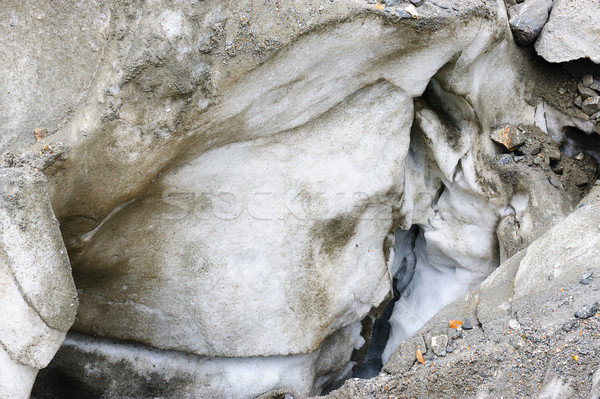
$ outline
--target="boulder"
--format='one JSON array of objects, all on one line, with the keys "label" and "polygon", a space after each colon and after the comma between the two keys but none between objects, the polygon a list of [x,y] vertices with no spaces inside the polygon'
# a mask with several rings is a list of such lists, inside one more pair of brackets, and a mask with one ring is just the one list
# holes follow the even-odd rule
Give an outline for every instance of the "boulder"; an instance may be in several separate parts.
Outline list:
[{"label": "boulder", "polygon": [[528,0],[523,3],[515,5],[509,10],[510,17],[509,22],[510,27],[515,39],[518,44],[523,46],[533,44],[547,21],[554,0]]},{"label": "boulder", "polygon": [[536,52],[549,62],[555,63],[571,61],[583,58],[588,58],[596,64],[600,64],[600,43],[597,39],[600,34],[600,26],[598,22],[600,18],[600,8],[595,0],[555,0],[548,21],[542,30],[535,45]]}]

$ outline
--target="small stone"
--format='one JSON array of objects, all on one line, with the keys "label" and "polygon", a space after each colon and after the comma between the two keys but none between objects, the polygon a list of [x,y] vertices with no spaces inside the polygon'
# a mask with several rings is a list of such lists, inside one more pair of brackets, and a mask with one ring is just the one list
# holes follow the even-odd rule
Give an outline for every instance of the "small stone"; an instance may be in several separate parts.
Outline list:
[{"label": "small stone", "polygon": [[561,153],[559,149],[555,147],[546,147],[544,150],[545,155],[548,156],[549,159],[553,161],[559,161],[561,158]]},{"label": "small stone", "polygon": [[559,87],[558,91],[561,95],[565,94],[567,90],[565,90],[567,89],[563,87]]},{"label": "small stone", "polygon": [[409,4],[404,10],[409,14],[410,14],[412,18],[418,18],[419,16],[419,14],[417,10],[413,4]]},{"label": "small stone", "polygon": [[586,87],[581,84],[578,84],[578,91],[581,95],[583,99],[586,99],[590,97],[598,96],[598,93],[597,93],[593,90],[590,88]]},{"label": "small stone", "polygon": [[440,335],[436,336],[431,337],[431,348],[434,353],[438,356],[442,357],[446,356],[446,348],[448,344],[448,339],[447,335]]},{"label": "small stone", "polygon": [[504,154],[498,159],[496,163],[499,165],[503,165],[507,164],[512,161],[512,157],[510,155],[506,154]]},{"label": "small stone", "polygon": [[574,105],[579,108],[581,108],[583,100],[581,96],[582,95],[578,95],[575,99],[574,101]]},{"label": "small stone", "polygon": [[521,329],[521,325],[520,324],[517,320],[514,319],[510,319],[508,325],[509,323],[509,328],[515,331],[519,331]]},{"label": "small stone", "polygon": [[577,160],[581,161],[585,159],[585,154],[582,152],[581,152],[577,154],[573,157]]},{"label": "small stone", "polygon": [[589,272],[587,273],[581,277],[580,284],[585,285],[589,285],[589,284],[591,281],[593,274],[592,272]]},{"label": "small stone", "polygon": [[493,141],[506,147],[509,151],[513,151],[525,143],[525,137],[523,133],[520,129],[515,126],[511,125],[505,125],[500,128],[493,131],[490,136]]},{"label": "small stone", "polygon": [[600,92],[600,80],[594,80],[592,84],[590,85],[590,89],[591,89],[597,92]]},{"label": "small stone", "polygon": [[414,5],[416,7],[417,7],[421,6],[424,2],[424,0],[410,0],[410,3]]},{"label": "small stone", "polygon": [[463,322],[462,328],[465,330],[472,330],[473,328],[469,319],[465,318]]},{"label": "small stone", "polygon": [[524,156],[520,155],[516,155],[518,156],[514,156],[513,158],[515,162],[519,162],[519,161],[523,160]]},{"label": "small stone", "polygon": [[399,8],[396,8],[396,13],[399,17],[404,19],[411,18],[410,14],[409,14],[403,10]]},{"label": "small stone", "polygon": [[452,353],[454,352],[454,348],[452,346],[448,346],[446,349],[447,354],[448,353]]},{"label": "small stone", "polygon": [[595,95],[597,96],[587,98],[583,101],[582,106],[582,111],[588,115],[593,115],[598,112],[600,111],[600,96]]},{"label": "small stone", "polygon": [[564,323],[561,327],[561,329],[565,332],[569,332],[575,328],[577,323],[576,322],[575,320],[571,320],[569,321]]},{"label": "small stone", "polygon": [[557,188],[561,188],[561,184],[557,180],[552,177],[550,177],[549,180],[550,184]]},{"label": "small stone", "polygon": [[584,305],[581,309],[577,311],[574,315],[576,318],[585,319],[592,317],[596,314],[599,308],[599,305],[597,301],[596,303],[595,303],[591,305]]},{"label": "small stone", "polygon": [[590,120],[596,123],[600,123],[600,111],[593,114],[589,117],[589,121]]},{"label": "small stone", "polygon": [[583,76],[581,80],[582,85],[586,87],[590,87],[594,80],[592,75],[588,74],[587,74]]},{"label": "small stone", "polygon": [[451,340],[455,340],[459,338],[459,333],[456,329],[450,328],[447,331],[447,335]]}]

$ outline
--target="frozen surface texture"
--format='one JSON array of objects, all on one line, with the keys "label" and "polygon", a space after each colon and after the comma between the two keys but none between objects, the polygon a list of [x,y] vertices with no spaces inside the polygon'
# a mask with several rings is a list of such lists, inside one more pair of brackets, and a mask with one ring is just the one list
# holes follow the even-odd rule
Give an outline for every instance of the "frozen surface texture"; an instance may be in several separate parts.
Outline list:
[{"label": "frozen surface texture", "polygon": [[[532,243],[503,263],[475,290],[461,297],[438,313],[410,339],[401,344],[385,366],[384,373],[370,381],[352,380],[326,398],[386,398],[405,395],[409,397],[449,397],[458,396],[472,398],[503,396],[509,398],[532,397],[596,397],[599,380],[597,344],[598,317],[593,316],[598,308],[595,292],[599,289],[600,282],[592,277],[600,273],[599,251],[600,199],[600,186],[597,185],[572,213]],[[449,328],[449,320],[469,321],[469,327]],[[443,352],[435,352],[434,337],[447,343]],[[416,349],[422,350],[424,363],[416,362]]]},{"label": "frozen surface texture", "polygon": [[[337,386],[365,356],[372,323],[392,296],[396,301],[389,320],[391,332],[382,361],[442,308],[481,283],[501,263],[523,249],[570,213],[595,173],[592,150],[565,160],[551,139],[576,146],[573,136],[598,133],[598,125],[571,108],[572,83],[557,100],[556,87],[543,91],[551,79],[532,56],[532,50],[514,45],[505,4],[499,0],[448,0],[376,3],[361,0],[269,1],[92,1],[33,4],[10,0],[0,4],[0,21],[8,32],[0,40],[5,62],[0,67],[0,118],[4,131],[0,145],[4,166],[34,166],[47,177],[49,194],[69,256],[80,303],[71,335],[38,384],[34,396],[53,391],[60,397],[64,384],[82,396],[251,397],[273,389],[288,389],[304,397]],[[1,233],[22,256],[7,248],[3,273],[13,275],[22,288],[12,293],[10,323],[42,321],[39,344],[55,350],[75,317],[74,293],[61,241],[50,247],[8,224]],[[47,365],[52,351],[30,350],[24,333],[5,346],[8,357],[34,369]],[[519,126],[523,142],[511,153],[491,140],[490,133],[505,125]],[[35,274],[30,267],[40,250],[48,250]],[[66,266],[49,278],[55,264]],[[33,379],[25,368],[18,378]]]}]

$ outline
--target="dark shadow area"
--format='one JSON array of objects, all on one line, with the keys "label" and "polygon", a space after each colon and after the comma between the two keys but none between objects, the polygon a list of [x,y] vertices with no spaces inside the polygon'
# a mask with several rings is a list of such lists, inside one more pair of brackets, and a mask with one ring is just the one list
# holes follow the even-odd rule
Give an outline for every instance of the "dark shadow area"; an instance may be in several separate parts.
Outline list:
[{"label": "dark shadow area", "polygon": [[588,134],[575,127],[566,127],[564,129],[565,141],[561,144],[560,149],[562,153],[572,158],[576,157],[580,154],[587,154],[594,158],[599,165],[600,163],[600,135],[594,133]]},{"label": "dark shadow area", "polygon": [[387,343],[390,334],[391,326],[389,322],[395,304],[412,279],[414,275],[416,263],[416,257],[414,253],[415,241],[419,234],[420,230],[415,224],[408,231],[397,229],[395,233],[394,257],[392,267],[392,271],[396,270],[393,277],[393,296],[385,306],[383,311],[380,317],[374,321],[369,348],[365,357],[361,365],[355,369],[352,377],[367,379],[377,376],[383,367],[382,355]]}]

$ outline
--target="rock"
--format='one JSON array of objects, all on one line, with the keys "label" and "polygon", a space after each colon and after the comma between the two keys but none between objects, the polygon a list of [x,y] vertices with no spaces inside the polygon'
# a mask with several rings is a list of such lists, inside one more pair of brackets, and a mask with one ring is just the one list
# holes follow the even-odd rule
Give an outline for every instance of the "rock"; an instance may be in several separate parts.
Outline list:
[{"label": "rock", "polygon": [[587,319],[594,316],[598,311],[600,304],[597,302],[591,305],[584,305],[580,310],[576,311],[574,315],[576,318],[583,319]]},{"label": "rock", "polygon": [[504,154],[500,156],[496,162],[499,165],[504,165],[509,163],[513,161],[513,158],[508,154]]},{"label": "rock", "polygon": [[405,11],[399,8],[396,8],[395,12],[399,17],[404,19],[408,18],[412,18],[410,17],[412,16]]},{"label": "rock", "polygon": [[464,319],[462,327],[463,330],[472,330],[473,328],[469,319]]},{"label": "rock", "polygon": [[502,145],[510,151],[513,151],[521,146],[525,143],[525,137],[523,133],[520,129],[515,126],[510,125],[506,125],[493,131],[490,135],[491,139],[497,143]]},{"label": "rock", "polygon": [[524,46],[534,43],[547,20],[548,20],[549,12],[552,7],[552,0],[529,0],[524,3],[513,6],[515,9],[511,14],[509,23],[516,42],[520,45]]},{"label": "rock", "polygon": [[426,0],[410,0],[410,3],[414,5],[416,7],[417,7],[421,6],[424,2]]},{"label": "rock", "polygon": [[598,112],[600,112],[600,96],[593,96],[595,97],[590,97],[584,100],[581,107],[583,112],[590,116]]},{"label": "rock", "polygon": [[45,178],[40,172],[24,168],[0,168],[0,223],[2,227],[0,234],[0,301],[3,305],[3,314],[0,326],[0,397],[7,398],[28,397],[38,370],[47,366],[62,343],[66,332],[74,321],[77,308],[77,297],[69,263],[58,225],[49,202]]},{"label": "rock", "polygon": [[592,122],[598,123],[600,120],[600,111],[593,114],[589,117],[589,120],[594,121]]},{"label": "rock", "polygon": [[562,186],[560,182],[555,179],[555,178],[552,177],[548,179],[551,185],[557,188],[562,188]]},{"label": "rock", "polygon": [[439,335],[431,337],[431,341],[430,346],[432,350],[437,356],[442,356],[440,357],[446,356],[446,350],[448,343],[448,337],[445,335]]},{"label": "rock", "polygon": [[510,319],[508,323],[509,328],[515,331],[519,331],[521,330],[521,326],[519,322],[517,320],[513,319]]},{"label": "rock", "polygon": [[579,108],[581,108],[583,100],[581,95],[578,95],[574,101],[574,105]]},{"label": "rock", "polygon": [[417,10],[413,4],[409,4],[404,10],[409,14],[410,14],[412,18],[418,18],[419,16],[419,14]]},{"label": "rock", "polygon": [[580,284],[587,285],[591,282],[593,275],[592,271],[582,276],[580,280]]},{"label": "rock", "polygon": [[598,92],[597,94],[595,91],[588,87],[586,87],[582,84],[578,84],[578,90],[581,95],[583,99],[588,99],[586,98],[598,96]]},{"label": "rock", "polygon": [[600,34],[600,25],[596,22],[600,20],[600,8],[594,0],[555,0],[548,21],[542,30],[535,45],[537,53],[548,61],[554,63],[565,62],[582,58],[588,58],[596,63],[600,63],[600,43],[597,39]]},{"label": "rock", "polygon": [[593,76],[590,74],[586,74],[581,78],[581,82],[584,87],[590,87],[590,86],[594,81]]},{"label": "rock", "polygon": [[600,93],[600,80],[595,80],[590,84],[589,88],[593,90],[598,93]]}]

